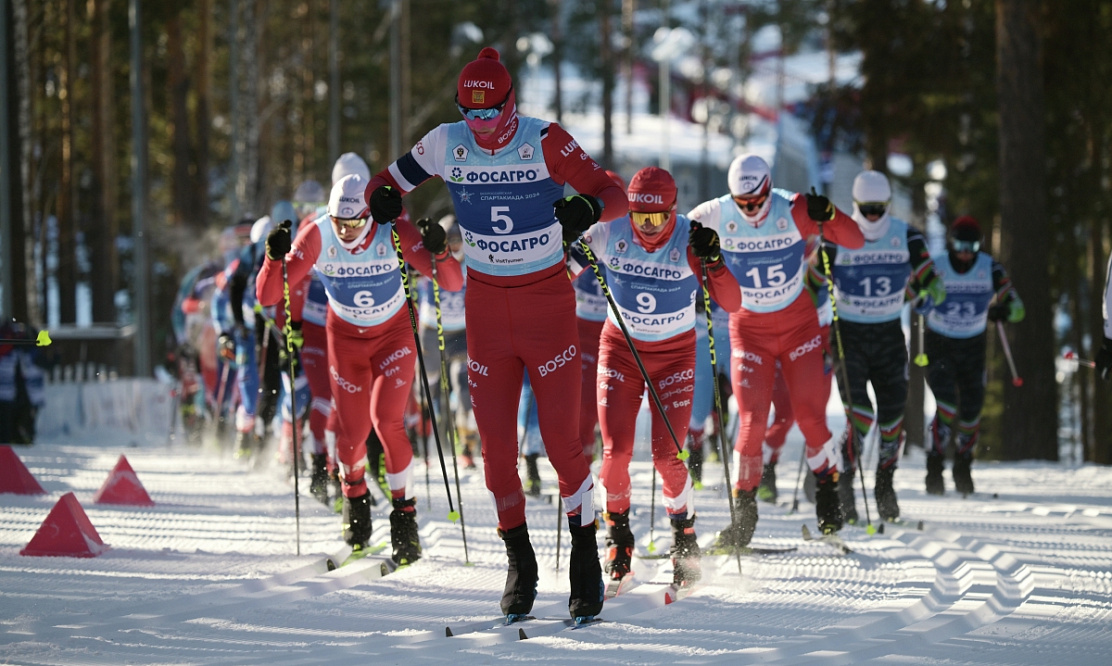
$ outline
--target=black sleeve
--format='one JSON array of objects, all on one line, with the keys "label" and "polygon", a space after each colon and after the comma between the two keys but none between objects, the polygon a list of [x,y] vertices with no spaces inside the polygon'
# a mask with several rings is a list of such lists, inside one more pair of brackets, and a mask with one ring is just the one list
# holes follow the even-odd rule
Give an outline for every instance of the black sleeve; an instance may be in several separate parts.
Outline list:
[{"label": "black sleeve", "polygon": [[909,254],[909,261],[912,269],[912,273],[909,287],[913,287],[916,292],[930,284],[937,276],[925,237],[921,231],[908,225],[907,232],[907,243]]},{"label": "black sleeve", "polygon": [[1012,283],[1005,269],[1000,263],[993,259],[992,264],[992,275],[993,285],[996,296],[997,303],[1004,304],[1019,296]]}]

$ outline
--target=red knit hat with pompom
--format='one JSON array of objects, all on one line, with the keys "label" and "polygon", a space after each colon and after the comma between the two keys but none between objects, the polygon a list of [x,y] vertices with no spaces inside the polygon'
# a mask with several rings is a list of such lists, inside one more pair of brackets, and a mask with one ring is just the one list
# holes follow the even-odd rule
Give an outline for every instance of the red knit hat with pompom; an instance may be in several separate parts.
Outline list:
[{"label": "red knit hat with pompom", "polygon": [[501,62],[499,52],[491,47],[484,47],[475,60],[465,66],[461,72],[457,86],[458,103],[466,108],[477,109],[494,107],[506,100],[512,87],[512,82],[509,72]]}]

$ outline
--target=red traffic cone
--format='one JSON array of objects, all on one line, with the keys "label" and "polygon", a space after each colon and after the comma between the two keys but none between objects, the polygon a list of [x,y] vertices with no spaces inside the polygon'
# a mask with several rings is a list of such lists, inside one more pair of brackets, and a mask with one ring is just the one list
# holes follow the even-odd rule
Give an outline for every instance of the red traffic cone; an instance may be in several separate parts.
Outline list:
[{"label": "red traffic cone", "polygon": [[69,492],[60,498],[29,543],[19,554],[26,556],[54,556],[95,557],[110,548],[104,543],[73,493]]},{"label": "red traffic cone", "polygon": [[41,494],[45,492],[14,451],[11,446],[3,445],[0,449],[0,493],[31,494]]},{"label": "red traffic cone", "polygon": [[124,455],[121,455],[117,463],[93,499],[96,504],[115,504],[149,506],[154,506],[153,502]]}]

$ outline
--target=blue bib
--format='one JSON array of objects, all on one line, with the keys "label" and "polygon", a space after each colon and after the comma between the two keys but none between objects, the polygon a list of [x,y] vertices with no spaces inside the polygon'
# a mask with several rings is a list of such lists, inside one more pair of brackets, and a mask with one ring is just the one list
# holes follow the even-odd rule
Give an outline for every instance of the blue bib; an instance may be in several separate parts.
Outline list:
[{"label": "blue bib", "polygon": [[[441,323],[444,331],[461,331],[465,329],[465,288],[455,292],[446,290],[441,287],[439,293],[441,316]],[[436,305],[434,297],[431,279],[424,279],[419,282],[418,288],[420,321],[427,327],[436,328]],[[461,270],[466,281],[466,265],[461,265]]]},{"label": "blue bib", "polygon": [[330,306],[341,319],[358,327],[369,327],[383,323],[396,314],[405,303],[397,256],[392,243],[391,229],[390,225],[377,225],[374,235],[364,251],[354,255],[340,245],[327,216],[314,222],[319,228],[322,241],[321,253],[314,264],[327,293]]},{"label": "blue bib", "polygon": [[911,276],[910,253],[907,244],[907,224],[901,220],[891,218],[887,233],[875,241],[867,241],[861,249],[838,248],[832,271],[838,295],[837,305],[839,317],[851,322],[862,323],[878,323],[891,321],[900,317],[905,298],[905,289]]},{"label": "blue bib", "polygon": [[562,230],[554,215],[553,204],[564,195],[564,187],[551,179],[541,146],[541,140],[547,131],[547,123],[531,117],[521,117],[521,122],[512,141],[493,156],[479,148],[465,122],[449,125],[446,140],[443,177],[453,200],[457,220],[461,228],[467,262],[473,269],[485,274],[499,276],[525,275],[548,268],[563,261]]},{"label": "blue bib", "polygon": [[979,252],[972,267],[963,274],[953,269],[947,252],[932,257],[936,271],[943,280],[946,288],[946,300],[940,305],[931,310],[926,319],[929,330],[948,337],[962,339],[971,338],[985,331],[987,324],[987,309],[995,293],[992,274],[992,257]]},{"label": "blue bib", "polygon": [[[608,302],[599,284],[598,279],[593,270],[589,268],[572,281],[576,299],[576,314],[579,318],[590,321],[601,322],[607,318],[608,310]],[[601,265],[600,267],[606,279],[605,265]]]},{"label": "blue bib", "polygon": [[805,241],[792,219],[790,194],[784,190],[772,189],[769,214],[763,224],[756,228],[744,220],[729,194],[719,198],[721,217],[718,231],[724,261],[741,286],[742,308],[759,313],[780,311],[795,301],[804,287],[805,264],[804,259]]}]

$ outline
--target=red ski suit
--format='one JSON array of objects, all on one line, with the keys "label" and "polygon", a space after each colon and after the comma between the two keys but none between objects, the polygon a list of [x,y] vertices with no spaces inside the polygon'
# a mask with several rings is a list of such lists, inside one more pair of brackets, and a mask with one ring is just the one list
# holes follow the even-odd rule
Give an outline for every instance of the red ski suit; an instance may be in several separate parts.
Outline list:
[{"label": "red ski suit", "polygon": [[[315,265],[325,284],[329,299],[327,321],[330,386],[335,407],[337,452],[345,497],[360,497],[368,492],[365,479],[366,439],[373,425],[383,444],[388,481],[394,497],[412,497],[412,449],[404,428],[403,415],[415,370],[416,348],[389,228],[369,221],[365,233],[351,250],[339,249],[330,218],[325,216],[312,224],[303,224],[286,259],[288,278],[293,285],[301,282]],[[430,274],[433,256],[424,248],[420,234],[410,222],[400,219],[396,225],[404,260],[424,275]],[[257,298],[263,304],[277,304],[283,300],[282,264],[267,257],[257,280]],[[459,290],[463,283],[459,263],[446,252],[437,258],[440,284],[449,291]],[[368,275],[378,280],[372,287]],[[353,321],[363,318],[367,321],[362,325]]]},{"label": "red ski suit", "polygon": [[502,530],[510,530],[525,523],[525,497],[517,470],[518,448],[516,416],[524,372],[528,372],[537,403],[539,425],[550,462],[556,470],[570,524],[593,520],[591,468],[580,441],[578,401],[568,397],[580,395],[581,373],[574,293],[564,265],[560,226],[553,213],[553,204],[562,197],[565,183],[603,203],[602,221],[622,216],[628,210],[625,194],[561,126],[520,115],[512,121],[513,138],[492,153],[479,146],[463,121],[441,125],[422,138],[413,149],[370,180],[366,195],[385,184],[407,193],[433,177],[442,178],[449,189],[463,234],[468,267],[468,286],[465,296],[468,373],[473,410],[481,440],[487,487],[492,494]]}]

